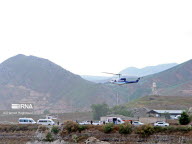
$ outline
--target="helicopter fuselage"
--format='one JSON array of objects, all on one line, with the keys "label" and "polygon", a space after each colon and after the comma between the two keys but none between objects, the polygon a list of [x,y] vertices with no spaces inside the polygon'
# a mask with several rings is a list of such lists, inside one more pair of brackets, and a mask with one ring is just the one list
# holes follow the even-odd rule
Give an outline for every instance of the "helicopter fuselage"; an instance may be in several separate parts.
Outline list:
[{"label": "helicopter fuselage", "polygon": [[137,80],[133,81],[127,81],[126,78],[121,78],[116,80],[111,80],[110,82],[114,84],[121,85],[134,83],[138,83],[140,79],[139,77]]}]

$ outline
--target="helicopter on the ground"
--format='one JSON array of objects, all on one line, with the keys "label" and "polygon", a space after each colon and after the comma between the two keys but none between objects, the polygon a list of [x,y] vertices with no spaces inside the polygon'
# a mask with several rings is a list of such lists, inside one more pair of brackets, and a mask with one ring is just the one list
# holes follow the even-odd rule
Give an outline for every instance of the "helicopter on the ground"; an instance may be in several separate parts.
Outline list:
[{"label": "helicopter on the ground", "polygon": [[127,78],[123,77],[120,76],[123,74],[117,74],[105,72],[103,72],[103,73],[115,75],[118,75],[120,77],[118,79],[114,79],[110,81],[109,82],[113,84],[121,85],[134,83],[138,83],[141,78],[142,77],[140,77],[133,81],[127,81]]}]

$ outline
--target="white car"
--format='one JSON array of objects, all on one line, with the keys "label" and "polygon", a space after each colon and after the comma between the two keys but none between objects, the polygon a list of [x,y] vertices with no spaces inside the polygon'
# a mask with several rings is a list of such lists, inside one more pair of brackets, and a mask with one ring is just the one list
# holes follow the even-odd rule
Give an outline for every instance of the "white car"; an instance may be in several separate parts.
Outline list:
[{"label": "white car", "polygon": [[31,118],[19,118],[18,122],[20,123],[18,124],[36,124],[36,122]]},{"label": "white car", "polygon": [[91,121],[82,121],[84,122],[79,122],[80,125],[90,125],[91,123]]},{"label": "white car", "polygon": [[134,121],[133,120],[132,125],[137,126],[143,125],[145,124],[138,121]]},{"label": "white car", "polygon": [[95,125],[100,125],[104,124],[100,121],[96,121],[91,124]]},{"label": "white car", "polygon": [[169,123],[167,123],[163,121],[156,121],[158,122],[154,123],[154,126],[169,126]]},{"label": "white car", "polygon": [[51,119],[39,119],[37,122],[37,124],[46,125],[55,125],[55,122]]}]

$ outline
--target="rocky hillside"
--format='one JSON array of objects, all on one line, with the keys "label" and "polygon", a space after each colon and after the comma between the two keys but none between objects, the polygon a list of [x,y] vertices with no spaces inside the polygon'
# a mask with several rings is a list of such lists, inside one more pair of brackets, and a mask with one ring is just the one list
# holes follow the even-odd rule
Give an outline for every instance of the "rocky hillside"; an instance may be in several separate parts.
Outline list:
[{"label": "rocky hillside", "polygon": [[10,109],[12,103],[34,103],[35,111],[41,112],[47,109],[53,112],[63,112],[81,110],[88,110],[91,104],[97,103],[101,103],[105,102],[111,105],[115,104],[114,98],[116,94],[113,89],[112,89],[107,86],[90,82],[83,79],[79,76],[72,73],[55,64],[48,60],[32,56],[19,55],[12,57],[0,64],[0,109]]},{"label": "rocky hillside", "polygon": [[93,104],[103,103],[104,102],[111,106],[116,105],[118,95],[119,104],[127,103],[129,101],[148,95],[152,94],[151,86],[154,81],[157,85],[157,91],[158,95],[177,96],[192,96],[192,60],[191,60],[159,73],[143,77],[139,83],[121,86],[117,86],[112,84],[97,84],[83,79],[79,76],[72,73],[46,59],[39,58],[32,56],[18,55],[13,57],[12,57],[0,64],[0,110],[10,109],[12,103],[34,103],[35,111],[40,113],[45,110],[49,110],[53,112],[85,111],[90,110],[90,106]]},{"label": "rocky hillside", "polygon": [[190,60],[188,61],[183,63],[164,71],[159,73],[143,77],[143,78],[137,86],[133,85],[130,85],[127,87],[129,92],[130,99],[135,99],[144,96],[153,94],[152,93],[152,86],[153,82],[155,82],[157,86],[157,93],[158,95],[175,96],[192,96],[192,60]]},{"label": "rocky hillside", "polygon": [[152,96],[146,96],[135,100],[127,104],[126,106],[130,108],[136,107],[137,108],[145,108],[149,110],[153,109],[157,109],[162,110],[160,109],[175,110],[189,110],[190,107],[191,109],[192,97],[190,96],[184,96],[186,97],[180,96],[154,96],[150,95]]}]

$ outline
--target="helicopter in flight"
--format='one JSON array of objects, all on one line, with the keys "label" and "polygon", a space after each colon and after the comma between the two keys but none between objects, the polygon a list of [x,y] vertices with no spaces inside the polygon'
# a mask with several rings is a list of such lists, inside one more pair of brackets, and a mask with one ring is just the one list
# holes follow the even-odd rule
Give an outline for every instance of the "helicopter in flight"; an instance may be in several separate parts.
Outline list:
[{"label": "helicopter in flight", "polygon": [[122,85],[127,84],[138,83],[141,78],[142,77],[140,77],[133,81],[128,81],[127,78],[122,77],[121,78],[122,74],[117,74],[105,72],[103,72],[103,73],[115,75],[118,75],[120,77],[118,79],[114,79],[110,81],[109,82],[113,84]]}]

